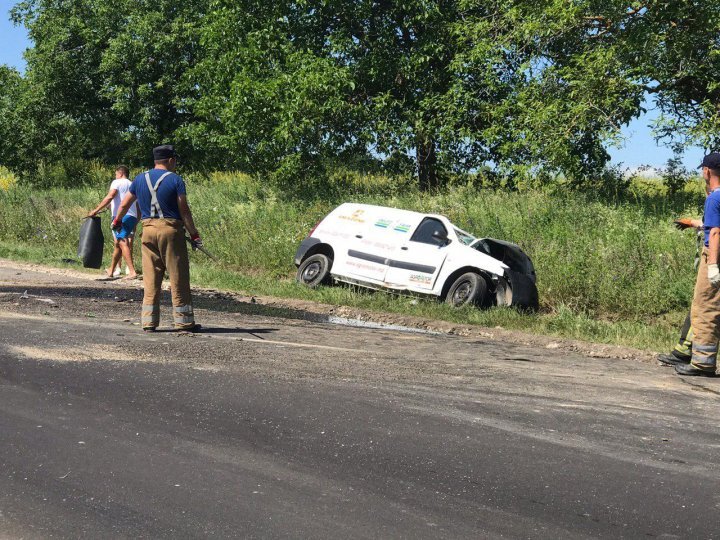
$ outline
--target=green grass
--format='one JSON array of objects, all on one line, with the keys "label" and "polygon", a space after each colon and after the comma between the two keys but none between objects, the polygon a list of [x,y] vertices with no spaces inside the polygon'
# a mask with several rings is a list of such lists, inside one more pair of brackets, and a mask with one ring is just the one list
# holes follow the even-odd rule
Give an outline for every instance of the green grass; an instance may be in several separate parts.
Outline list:
[{"label": "green grass", "polygon": [[193,281],[209,287],[285,298],[304,299],[334,305],[342,305],[375,311],[430,318],[461,324],[468,324],[522,331],[538,334],[659,351],[670,348],[676,340],[679,326],[687,311],[681,311],[666,315],[652,322],[640,320],[598,320],[587,314],[577,312],[566,306],[560,305],[554,311],[536,314],[523,314],[511,309],[497,308],[482,311],[472,308],[455,309],[442,303],[429,300],[419,300],[380,292],[373,293],[348,287],[322,287],[313,291],[298,285],[291,278],[279,279],[267,276],[250,276],[216,267],[192,264]]},{"label": "green grass", "polygon": [[[644,182],[621,201],[559,189],[509,193],[459,185],[438,194],[421,194],[406,180],[367,175],[337,174],[323,190],[292,196],[248,176],[218,173],[208,177],[188,176],[189,198],[206,247],[223,261],[220,266],[199,255],[193,255],[193,279],[195,284],[287,298],[298,298],[381,311],[436,318],[461,323],[496,326],[558,336],[658,350],[669,347],[690,303],[694,278],[692,264],[695,247],[692,233],[675,231],[670,222],[679,215],[698,215],[703,193],[694,183],[683,193],[669,198],[658,184]],[[392,295],[363,293],[342,287],[309,290],[294,284],[292,259],[297,245],[316,222],[342,201],[364,202],[444,214],[461,227],[477,235],[500,238],[518,243],[532,257],[537,269],[542,313],[527,316],[505,309],[482,311],[473,309],[455,310],[433,301],[416,302]],[[104,195],[107,186],[35,191],[26,186],[12,186],[0,191],[0,256],[57,265],[62,258],[74,258],[81,219]],[[109,241],[105,261],[109,260]]]}]

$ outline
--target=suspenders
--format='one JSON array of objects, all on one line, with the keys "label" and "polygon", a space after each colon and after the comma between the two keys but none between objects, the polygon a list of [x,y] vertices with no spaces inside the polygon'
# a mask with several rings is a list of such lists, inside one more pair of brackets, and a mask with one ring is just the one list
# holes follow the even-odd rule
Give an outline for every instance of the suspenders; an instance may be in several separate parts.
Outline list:
[{"label": "suspenders", "polygon": [[150,178],[149,171],[145,173],[145,179],[151,196],[150,213],[150,218],[164,218],[164,216],[157,197],[157,190],[165,177],[171,174],[171,172],[167,172],[161,175],[153,187],[153,185]]}]

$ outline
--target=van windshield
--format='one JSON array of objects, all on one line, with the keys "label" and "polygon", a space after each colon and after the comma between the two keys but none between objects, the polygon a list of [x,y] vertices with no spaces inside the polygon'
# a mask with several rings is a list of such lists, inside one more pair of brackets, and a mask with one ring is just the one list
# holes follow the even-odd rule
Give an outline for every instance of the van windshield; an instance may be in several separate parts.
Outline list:
[{"label": "van windshield", "polygon": [[469,234],[456,228],[455,227],[454,231],[458,238],[461,243],[468,246],[477,240],[476,238]]}]

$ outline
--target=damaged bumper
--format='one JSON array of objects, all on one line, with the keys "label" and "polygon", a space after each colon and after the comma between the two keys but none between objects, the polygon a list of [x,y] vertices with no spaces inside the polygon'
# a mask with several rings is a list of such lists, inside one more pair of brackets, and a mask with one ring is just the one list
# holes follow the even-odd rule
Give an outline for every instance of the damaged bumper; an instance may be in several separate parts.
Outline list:
[{"label": "damaged bumper", "polygon": [[508,269],[505,273],[504,277],[498,281],[496,292],[496,303],[500,306],[509,306],[514,307],[522,311],[537,311],[539,307],[539,297],[537,287],[534,279],[534,275],[530,275]]}]

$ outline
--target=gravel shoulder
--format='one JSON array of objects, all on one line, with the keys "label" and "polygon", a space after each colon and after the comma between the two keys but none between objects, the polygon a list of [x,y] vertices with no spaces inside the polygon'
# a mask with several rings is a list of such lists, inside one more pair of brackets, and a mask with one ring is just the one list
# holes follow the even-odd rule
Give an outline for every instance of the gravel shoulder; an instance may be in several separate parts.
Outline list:
[{"label": "gravel shoulder", "polygon": [[[426,332],[520,344],[532,347],[546,348],[550,351],[577,353],[588,357],[629,359],[655,364],[655,353],[632,348],[533,334],[497,327],[491,328],[474,325],[464,325],[438,320],[358,309],[351,307],[326,304],[302,300],[243,294],[215,289],[193,287],[193,297],[213,303],[218,310],[234,311],[241,309],[247,312],[322,323],[350,321],[355,324],[394,328],[398,327]],[[95,288],[113,291],[133,291],[142,290],[141,281],[128,281],[123,279],[107,282],[98,281],[98,274],[70,269],[64,269],[35,264],[12,261],[0,258],[0,268],[16,269],[46,276],[51,282],[54,275],[60,280],[64,277],[90,284]],[[164,287],[167,291],[170,284],[164,283]]]}]

